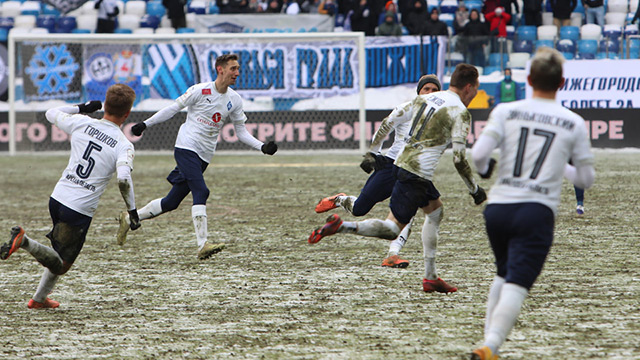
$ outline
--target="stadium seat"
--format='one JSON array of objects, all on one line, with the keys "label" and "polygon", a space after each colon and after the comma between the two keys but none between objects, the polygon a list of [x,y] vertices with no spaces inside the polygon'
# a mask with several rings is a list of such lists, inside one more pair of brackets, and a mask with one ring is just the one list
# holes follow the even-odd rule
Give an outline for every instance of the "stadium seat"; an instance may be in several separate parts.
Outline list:
[{"label": "stadium seat", "polygon": [[154,34],[154,29],[150,27],[140,27],[142,28],[137,28],[132,30],[132,33],[135,34]]},{"label": "stadium seat", "polygon": [[549,40],[543,39],[541,40],[537,40],[535,43],[535,50],[537,50],[542,47],[547,47],[554,48],[554,44],[553,40]]},{"label": "stadium seat", "polygon": [[639,30],[637,25],[633,24],[629,24],[631,25],[626,25],[624,29],[624,36],[626,37],[630,35],[637,35],[639,34]]},{"label": "stadium seat", "polygon": [[564,26],[560,28],[560,38],[561,40],[566,39],[573,40],[574,42],[580,39],[580,28],[575,26]]},{"label": "stadium seat", "polygon": [[542,15],[542,25],[553,25],[553,14],[550,12],[543,12]]},{"label": "stadium seat", "polygon": [[626,13],[629,11],[628,8],[628,0],[608,0],[607,5],[607,13]]},{"label": "stadium seat", "polygon": [[41,15],[36,18],[36,25],[37,27],[46,28],[48,29],[50,33],[51,33],[55,32],[56,22],[56,17],[52,15]]},{"label": "stadium seat", "polygon": [[87,29],[83,29],[78,28],[74,29],[73,29],[71,33],[78,34],[89,34],[93,31]]},{"label": "stadium seat", "polygon": [[176,31],[176,33],[195,33],[195,29],[193,28],[188,27],[184,27],[182,28],[178,28]]},{"label": "stadium seat", "polygon": [[444,14],[440,14],[439,19],[440,20],[444,22],[447,26],[452,27],[455,19],[455,15],[450,13],[442,13]]},{"label": "stadium seat", "polygon": [[143,28],[150,28],[154,29],[158,28],[161,19],[153,15],[151,15],[145,14],[140,20],[140,27]]},{"label": "stadium seat", "polygon": [[526,40],[533,41],[537,40],[537,28],[534,26],[529,26],[523,25],[525,26],[519,26],[516,30],[516,34],[517,40]]},{"label": "stadium seat", "polygon": [[166,10],[161,1],[153,0],[154,1],[149,1],[147,4],[146,11],[148,15],[152,15],[157,17],[160,18],[166,14]]},{"label": "stadium seat", "polygon": [[139,16],[135,14],[123,14],[125,15],[120,15],[118,21],[118,27],[121,28],[133,30],[140,27],[140,16]]},{"label": "stadium seat", "polygon": [[571,15],[570,20],[571,26],[574,26],[579,27],[583,25],[583,21],[584,15],[581,13],[573,12]]},{"label": "stadium seat", "polygon": [[473,1],[466,1],[465,4],[468,10],[469,11],[474,10],[474,9],[479,11],[480,13],[482,12],[483,2],[481,1],[475,1],[471,0]]},{"label": "stadium seat", "polygon": [[206,14],[206,5],[205,1],[201,0],[192,0],[187,6],[187,12],[189,13],[202,14]]},{"label": "stadium seat", "polygon": [[158,27],[155,31],[156,34],[172,34],[176,33],[175,29],[171,27]]},{"label": "stadium seat", "polygon": [[61,33],[70,33],[75,29],[77,28],[77,22],[75,17],[69,16],[62,16],[57,19],[57,21],[56,32]]},{"label": "stadium seat", "polygon": [[114,31],[115,34],[132,34],[132,29],[124,28],[116,28]]},{"label": "stadium seat", "polygon": [[[506,53],[501,54],[499,53],[493,53],[489,54],[489,66],[506,66],[506,65],[509,60],[509,55]],[[502,64],[501,61],[501,57],[502,59]]]},{"label": "stadium seat", "polygon": [[197,17],[195,13],[188,13],[185,15],[186,21],[186,27],[193,28],[194,30],[197,26]]},{"label": "stadium seat", "polygon": [[618,39],[621,38],[622,34],[622,28],[621,26],[609,24],[610,25],[605,25],[603,28],[603,37],[608,38],[614,39]]},{"label": "stadium seat", "polygon": [[511,25],[507,25],[506,27],[507,35],[507,39],[512,40],[514,40],[515,36],[516,29],[515,26]]},{"label": "stadium seat", "polygon": [[575,59],[575,56],[573,52],[562,52],[563,57],[567,60],[571,60]]},{"label": "stadium seat", "polygon": [[128,0],[124,5],[124,14],[129,14],[136,15],[140,17],[141,17],[146,14],[146,7],[147,3],[145,1],[139,0]]},{"label": "stadium seat", "polygon": [[598,49],[599,52],[613,53],[617,54],[620,50],[620,42],[616,39],[604,39],[599,42]]},{"label": "stadium seat", "polygon": [[629,5],[629,12],[635,14],[638,8],[639,4],[639,2],[638,1],[630,0]]},{"label": "stadium seat", "polygon": [[537,38],[540,40],[555,40],[558,34],[558,28],[554,25],[542,25],[537,28]]},{"label": "stadium seat", "polygon": [[448,14],[453,14],[457,11],[458,5],[457,1],[455,0],[443,0],[440,4],[440,10],[441,14],[450,13]]},{"label": "stadium seat", "polygon": [[410,34],[408,28],[407,30],[406,26],[402,26],[402,35],[408,35]]},{"label": "stadium seat", "polygon": [[594,59],[598,49],[598,41],[591,39],[582,39],[577,41],[577,50],[579,58],[587,58]]},{"label": "stadium seat", "polygon": [[[93,15],[97,17],[98,11],[95,7],[95,2],[93,1],[88,1],[81,6],[81,14],[79,15],[84,15],[88,14]],[[118,9],[121,10],[123,9]]]},{"label": "stadium seat", "polygon": [[14,18],[14,27],[19,27],[28,28],[30,29],[36,27],[36,16],[32,15],[19,15]]},{"label": "stadium seat", "polygon": [[477,70],[479,75],[481,76],[484,75],[484,67],[479,66],[475,66],[474,64],[474,66]]},{"label": "stadium seat", "polygon": [[172,27],[171,21],[170,20],[167,15],[164,15],[161,19],[160,27],[163,28],[167,28]]},{"label": "stadium seat", "polygon": [[600,26],[595,24],[586,24],[581,27],[580,33],[581,35],[581,39],[586,40],[590,39],[593,40],[600,40],[601,36],[601,32],[602,30]]},{"label": "stadium seat", "polygon": [[508,66],[513,69],[513,68],[524,69],[531,55],[527,52],[512,52],[509,57],[509,64]]},{"label": "stadium seat", "polygon": [[598,52],[596,55],[595,59],[601,60],[604,59],[616,59],[618,58],[616,53],[614,53],[608,52],[610,53],[602,52]]},{"label": "stadium seat", "polygon": [[[503,69],[499,66],[486,66],[485,68],[484,66],[483,72],[485,75],[489,75],[495,72],[501,72],[502,70]],[[505,68],[507,64],[505,61]]]},{"label": "stadium seat", "polygon": [[514,40],[513,45],[513,52],[518,52],[523,53],[521,52],[532,53],[533,51],[533,41],[529,40]]},{"label": "stadium seat", "polygon": [[46,28],[35,27],[28,29],[30,30],[29,32],[33,34],[45,34],[49,33],[49,30]]},{"label": "stadium seat", "polygon": [[16,17],[20,15],[21,15],[21,5],[22,5],[20,1],[6,1],[2,3],[1,9],[0,9],[3,16],[8,17]]},{"label": "stadium seat", "polygon": [[14,18],[12,17],[7,17],[4,16],[0,17],[0,28],[3,28],[7,30],[7,33],[14,25]]},{"label": "stadium seat", "polygon": [[0,27],[0,42],[6,42],[8,37],[8,29]]},{"label": "stadium seat", "polygon": [[59,10],[58,10],[54,7],[48,4],[44,4],[44,2],[41,7],[41,15],[48,15],[59,16],[60,14]]},{"label": "stadium seat", "polygon": [[626,12],[622,13],[609,12],[605,14],[605,24],[613,24],[618,25],[622,27],[626,24],[627,14]]},{"label": "stadium seat", "polygon": [[214,1],[209,3],[208,14],[218,14],[220,13],[220,9],[219,8]]},{"label": "stadium seat", "polygon": [[[583,5],[582,2],[577,2],[576,7],[573,11],[573,12],[581,14],[585,14],[585,10]],[[607,0],[605,0],[604,2],[606,5],[607,1]]]},{"label": "stadium seat", "polygon": [[566,53],[570,53],[575,54],[576,50],[576,45],[574,41],[569,39],[562,39],[561,41],[560,39],[556,45],[556,49],[561,52]]},{"label": "stadium seat", "polygon": [[454,67],[459,64],[464,62],[464,56],[462,53],[456,52],[452,52],[446,56],[446,58],[445,62],[448,66],[452,66]]},{"label": "stadium seat", "polygon": [[91,32],[95,31],[97,27],[97,15],[93,14],[84,14],[76,17],[77,23],[77,28],[80,29],[85,29],[90,31]]}]

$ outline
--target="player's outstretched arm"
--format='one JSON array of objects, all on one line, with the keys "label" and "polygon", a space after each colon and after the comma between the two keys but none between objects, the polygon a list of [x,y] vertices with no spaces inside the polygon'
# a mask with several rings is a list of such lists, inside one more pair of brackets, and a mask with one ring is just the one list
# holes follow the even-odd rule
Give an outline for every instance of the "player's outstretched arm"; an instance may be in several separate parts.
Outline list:
[{"label": "player's outstretched arm", "polygon": [[497,142],[492,136],[481,135],[475,143],[472,149],[472,159],[477,171],[482,178],[490,178],[497,162],[491,156],[492,151],[497,147]]},{"label": "player's outstretched arm", "polygon": [[455,168],[467,187],[476,205],[480,204],[486,200],[486,193],[482,187],[478,186],[473,176],[473,173],[471,167],[466,159],[466,151],[464,143],[454,142],[453,145],[453,159]]},{"label": "player's outstretched arm", "polygon": [[238,122],[234,124],[234,128],[237,136],[240,141],[254,149],[262,151],[264,154],[271,155],[275,154],[278,148],[276,143],[272,141],[265,143],[262,142],[250,134],[247,130],[244,122]]},{"label": "player's outstretched arm", "polygon": [[181,106],[178,102],[174,102],[174,103],[162,109],[156,113],[148,119],[142,122],[135,124],[131,129],[132,134],[136,136],[141,136],[142,132],[148,127],[152,126],[156,124],[164,122],[172,118],[179,111],[185,107]]},{"label": "player's outstretched arm", "polygon": [[120,192],[122,196],[128,211],[130,220],[130,226],[131,230],[136,230],[141,226],[135,203],[135,198],[133,186],[133,182],[131,176],[131,168],[127,165],[121,165],[117,167],[117,173],[118,187]]}]

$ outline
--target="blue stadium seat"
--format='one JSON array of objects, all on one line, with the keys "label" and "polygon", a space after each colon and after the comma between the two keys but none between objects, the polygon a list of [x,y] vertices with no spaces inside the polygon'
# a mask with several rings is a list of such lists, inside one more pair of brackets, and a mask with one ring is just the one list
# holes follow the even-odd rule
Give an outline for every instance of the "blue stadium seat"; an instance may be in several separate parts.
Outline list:
[{"label": "blue stadium seat", "polygon": [[0,17],[0,28],[5,28],[3,29],[10,30],[14,25],[14,18],[12,17]]},{"label": "blue stadium seat", "polygon": [[114,33],[119,34],[131,34],[132,32],[132,30],[130,29],[120,28],[116,28],[114,32]]},{"label": "blue stadium seat", "polygon": [[[627,41],[623,42],[622,58],[636,59],[640,58],[640,39],[636,38],[632,38],[634,39],[629,39],[629,49],[627,49],[627,45]],[[627,57],[627,51],[628,50],[629,54]]]},{"label": "blue stadium seat", "polygon": [[[497,71],[500,72],[502,71],[501,67],[499,65],[497,66],[488,66],[484,67],[483,72],[484,75],[487,75],[492,74],[492,73]],[[504,63],[505,67],[506,67],[506,62]]]},{"label": "blue stadium seat", "polygon": [[[585,11],[584,6],[583,6],[581,1],[577,1],[577,5],[573,12],[580,13],[584,15],[585,13]],[[606,7],[605,8],[606,10]]]},{"label": "blue stadium seat", "polygon": [[566,53],[564,52],[575,54],[576,50],[576,45],[574,41],[569,39],[564,39],[559,41],[556,45],[556,49],[561,52]]},{"label": "blue stadium seat", "polygon": [[57,19],[57,27],[56,32],[61,33],[71,33],[75,28],[76,30],[77,26],[76,18],[72,16],[62,16]]},{"label": "blue stadium seat", "polygon": [[533,51],[533,41],[529,40],[515,40],[513,43],[513,52],[523,52],[532,53]]},{"label": "blue stadium seat", "polygon": [[457,7],[457,2],[447,2],[443,1],[440,6],[440,10],[441,14],[447,13],[451,14],[455,14],[456,10],[457,12],[458,5]]},{"label": "blue stadium seat", "polygon": [[624,30],[624,35],[625,37],[631,35],[638,35],[639,33],[639,31],[638,26],[634,25],[627,25]]},{"label": "blue stadium seat", "polygon": [[8,29],[0,27],[0,42],[6,42],[8,38]]},{"label": "blue stadium seat", "polygon": [[201,14],[205,14],[206,12],[206,11],[205,7],[196,6],[192,6],[192,2],[190,2],[187,6],[187,12],[190,13]]},{"label": "blue stadium seat", "polygon": [[146,14],[140,18],[140,27],[143,28],[151,28],[156,29],[160,24],[160,18],[156,16],[147,14]]},{"label": "blue stadium seat", "polygon": [[166,11],[166,10],[161,1],[159,1],[153,0],[155,1],[150,1],[147,3],[146,12],[148,15],[152,15],[161,18],[165,15]]},{"label": "blue stadium seat", "polygon": [[562,54],[566,60],[573,60],[575,57],[574,53],[572,52],[562,52]]},{"label": "blue stadium seat", "polygon": [[[489,66],[501,66],[501,60],[500,62],[501,54],[499,53],[491,53],[489,56]],[[502,66],[506,66],[507,63],[509,59],[509,55],[505,53],[503,54],[502,55]]]},{"label": "blue stadium seat", "polygon": [[218,14],[220,13],[220,9],[219,8],[214,1],[209,4],[208,14]]},{"label": "blue stadium seat", "polygon": [[620,42],[616,39],[604,39],[602,40],[601,40],[598,47],[598,51],[601,52],[618,53],[620,50]]},{"label": "blue stadium seat", "polygon": [[90,34],[91,32],[91,30],[87,29],[80,29],[76,28],[71,31],[71,33],[78,34]]},{"label": "blue stadium seat", "polygon": [[408,35],[410,34],[408,28],[407,30],[406,26],[402,26],[402,35]]},{"label": "blue stadium seat", "polygon": [[571,40],[576,41],[580,39],[580,28],[576,26],[564,26],[560,28],[560,39],[567,39]]},{"label": "blue stadium seat", "polygon": [[474,10],[474,9],[479,11],[481,13],[482,11],[483,3],[482,1],[478,1],[472,0],[470,1],[466,1],[465,4],[468,10],[469,11]]},{"label": "blue stadium seat", "polygon": [[622,30],[620,27],[616,26],[605,26],[603,30],[603,37],[608,38],[615,39],[619,39],[622,35]]},{"label": "blue stadium seat", "polygon": [[615,59],[617,58],[617,54],[613,53],[599,52],[596,55],[596,59]]},{"label": "blue stadium seat", "polygon": [[526,40],[533,41],[537,40],[537,30],[536,26],[524,25],[526,26],[519,26],[516,30],[516,36],[518,40]]},{"label": "blue stadium seat", "polygon": [[21,10],[21,15],[31,15],[36,16],[40,15],[40,11],[38,10],[31,9],[27,9],[25,10]]},{"label": "blue stadium seat", "polygon": [[578,57],[582,59],[594,59],[598,48],[598,44],[596,40],[590,39],[582,39],[577,41],[577,45]]},{"label": "blue stadium seat", "polygon": [[554,48],[554,44],[553,40],[537,40],[535,43],[535,50],[539,49],[541,47],[547,47]]},{"label": "blue stadium seat", "polygon": [[183,28],[178,28],[176,31],[176,33],[195,33],[195,29],[193,28],[185,27]]},{"label": "blue stadium seat", "polygon": [[42,3],[41,8],[41,14],[44,15],[50,15],[59,16],[60,14],[59,10],[58,10],[54,7],[48,4]]},{"label": "blue stadium seat", "polygon": [[49,33],[53,33],[55,32],[56,22],[56,17],[53,15],[41,15],[37,17],[36,22],[36,26],[41,28],[45,28],[49,30]]}]

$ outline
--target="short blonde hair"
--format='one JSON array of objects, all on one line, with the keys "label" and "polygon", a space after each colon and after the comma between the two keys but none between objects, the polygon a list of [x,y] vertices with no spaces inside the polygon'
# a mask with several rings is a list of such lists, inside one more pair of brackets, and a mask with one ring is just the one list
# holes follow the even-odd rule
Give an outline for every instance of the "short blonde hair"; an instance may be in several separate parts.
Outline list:
[{"label": "short blonde hair", "polygon": [[532,86],[535,90],[548,91],[557,91],[563,79],[563,65],[565,60],[562,54],[558,51],[549,47],[541,47],[536,52],[531,63],[529,77]]},{"label": "short blonde hair", "polygon": [[109,87],[107,91],[104,106],[105,113],[119,117],[126,115],[131,109],[136,97],[135,91],[132,88],[125,84],[116,84]]}]

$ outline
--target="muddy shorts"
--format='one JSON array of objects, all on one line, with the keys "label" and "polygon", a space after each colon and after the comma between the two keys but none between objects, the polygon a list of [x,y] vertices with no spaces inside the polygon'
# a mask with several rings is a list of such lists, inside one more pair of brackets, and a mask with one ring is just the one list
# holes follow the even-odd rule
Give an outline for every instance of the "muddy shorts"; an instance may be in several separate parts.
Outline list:
[{"label": "muddy shorts", "polygon": [[85,241],[87,232],[92,220],[91,217],[81,214],[65,206],[53,198],[50,198],[49,205],[50,214],[53,224],[53,229],[46,235],[50,240],[53,248],[65,262],[72,264],[79,254]]},{"label": "muddy shorts", "polygon": [[419,208],[427,206],[431,200],[435,200],[439,198],[440,194],[431,181],[418,176],[399,167],[397,174],[397,180],[393,189],[389,206],[395,218],[401,223],[408,224]]}]

